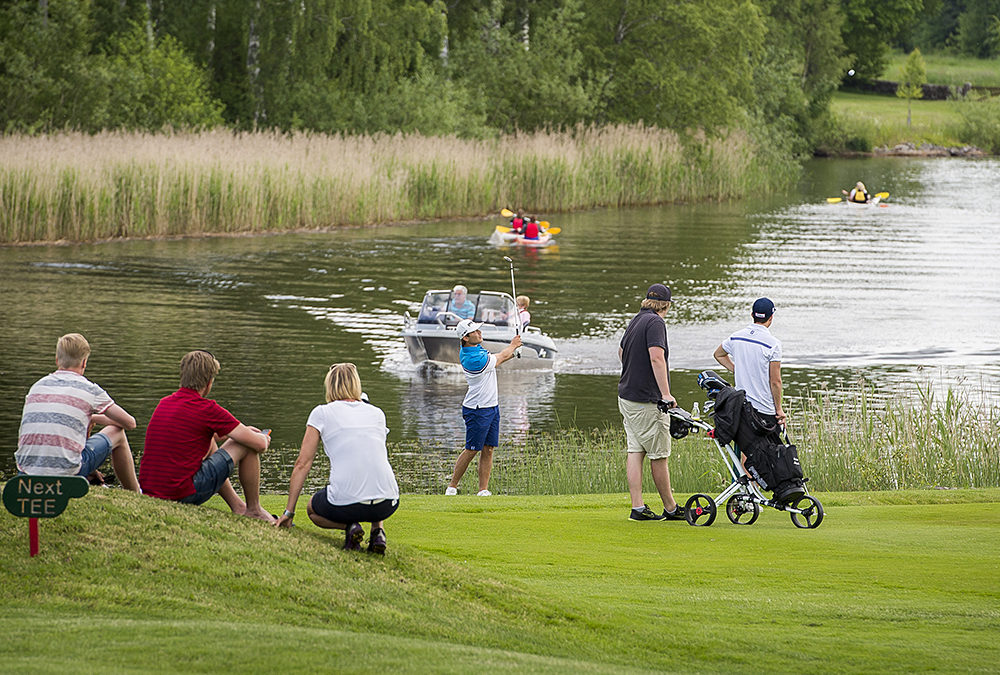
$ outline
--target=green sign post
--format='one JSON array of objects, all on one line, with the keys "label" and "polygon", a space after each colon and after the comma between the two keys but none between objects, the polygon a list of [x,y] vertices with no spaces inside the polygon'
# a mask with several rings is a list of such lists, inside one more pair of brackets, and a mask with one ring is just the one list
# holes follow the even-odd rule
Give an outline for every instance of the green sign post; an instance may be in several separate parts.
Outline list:
[{"label": "green sign post", "polygon": [[16,516],[29,518],[29,556],[34,557],[38,552],[38,518],[55,518],[64,511],[70,499],[86,495],[89,489],[89,484],[85,478],[78,476],[49,476],[19,475],[9,480],[4,487],[2,497],[3,504],[9,512]]}]

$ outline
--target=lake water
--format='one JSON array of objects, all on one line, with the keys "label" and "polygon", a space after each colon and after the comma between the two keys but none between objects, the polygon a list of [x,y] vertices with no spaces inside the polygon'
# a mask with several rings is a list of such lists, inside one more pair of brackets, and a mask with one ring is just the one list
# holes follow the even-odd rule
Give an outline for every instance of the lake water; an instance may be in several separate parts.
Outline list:
[{"label": "lake water", "polygon": [[[974,388],[1000,399],[1000,167],[997,159],[891,159],[810,161],[796,191],[763,201],[547,214],[563,230],[548,249],[496,249],[486,241],[499,218],[285,235],[1,249],[0,435],[8,450],[0,454],[0,474],[11,475],[23,396],[33,381],[53,368],[55,339],[66,331],[85,333],[94,348],[87,373],[140,421],[131,441],[138,454],[145,423],[159,398],[175,390],[179,357],[189,349],[209,348],[223,365],[212,395],[244,422],[273,428],[276,450],[265,461],[264,490],[282,491],[311,407],[323,401],[322,379],[330,362],[353,361],[359,366],[365,391],[387,413],[392,441],[405,441],[449,464],[464,440],[460,406],[466,387],[461,373],[414,368],[399,335],[404,310],[414,313],[425,290],[463,283],[471,289],[511,290],[506,254],[515,258],[517,293],[531,296],[533,322],[556,340],[561,353],[553,371],[501,373],[502,434],[508,439],[573,425],[588,428],[620,423],[616,405],[617,341],[649,283],[662,280],[672,288],[675,302],[667,318],[673,390],[683,406],[696,399],[695,373],[716,364],[710,354],[725,336],[747,323],[750,303],[765,294],[779,307],[771,331],[783,341],[785,389],[793,399],[817,388],[839,389],[864,376],[887,395],[912,391],[916,383]],[[824,202],[857,179],[892,194],[885,209]]]}]

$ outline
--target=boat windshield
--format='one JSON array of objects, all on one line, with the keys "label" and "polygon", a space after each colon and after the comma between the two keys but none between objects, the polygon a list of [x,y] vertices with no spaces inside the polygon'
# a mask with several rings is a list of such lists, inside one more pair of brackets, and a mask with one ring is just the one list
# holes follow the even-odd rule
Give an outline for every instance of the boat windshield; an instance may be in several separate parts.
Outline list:
[{"label": "boat windshield", "polygon": [[424,299],[418,319],[418,323],[436,323],[438,320],[438,316],[447,310],[451,294],[448,290],[440,292],[428,292]]},{"label": "boat windshield", "polygon": [[507,295],[479,294],[469,293],[462,302],[450,291],[431,291],[426,294],[418,318],[418,323],[437,323],[449,326],[456,325],[461,318],[472,318],[474,321],[499,326],[514,325],[515,305]]},{"label": "boat windshield", "polygon": [[480,295],[471,293],[462,298],[450,291],[431,291],[426,294],[418,318],[418,323],[440,323],[451,327],[464,318],[471,319],[477,315],[477,306]]},{"label": "boat windshield", "polygon": [[475,321],[500,326],[506,326],[513,325],[514,317],[516,316],[514,303],[507,296],[487,294],[481,294],[479,299]]}]

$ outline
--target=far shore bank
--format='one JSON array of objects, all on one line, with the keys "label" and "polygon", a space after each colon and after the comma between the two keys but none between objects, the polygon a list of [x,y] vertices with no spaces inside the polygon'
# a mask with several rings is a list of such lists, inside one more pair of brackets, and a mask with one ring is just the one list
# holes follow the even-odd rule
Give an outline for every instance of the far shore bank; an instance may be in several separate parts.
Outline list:
[{"label": "far shore bank", "polygon": [[89,242],[124,239],[269,233],[484,216],[505,207],[530,213],[556,213],[580,209],[733,199],[784,189],[798,177],[797,162],[759,144],[741,130],[714,137],[632,125],[515,135],[487,140],[409,136],[348,137],[214,131],[187,135],[117,134],[0,137],[0,243]]}]

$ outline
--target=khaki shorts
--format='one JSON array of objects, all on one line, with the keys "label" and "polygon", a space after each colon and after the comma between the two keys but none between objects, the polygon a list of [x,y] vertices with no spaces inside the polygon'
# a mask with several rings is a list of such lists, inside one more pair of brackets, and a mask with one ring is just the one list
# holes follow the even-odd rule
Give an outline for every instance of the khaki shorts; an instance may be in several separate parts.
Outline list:
[{"label": "khaki shorts", "polygon": [[627,444],[627,452],[645,452],[649,459],[665,459],[671,455],[671,442],[669,417],[659,411],[656,403],[642,402],[634,402],[619,398],[618,402],[626,434]]}]

